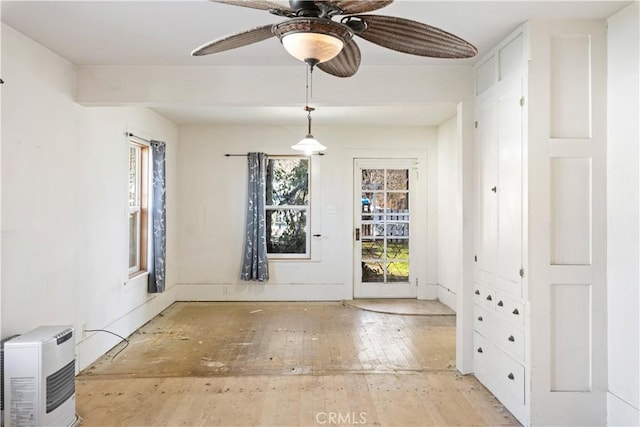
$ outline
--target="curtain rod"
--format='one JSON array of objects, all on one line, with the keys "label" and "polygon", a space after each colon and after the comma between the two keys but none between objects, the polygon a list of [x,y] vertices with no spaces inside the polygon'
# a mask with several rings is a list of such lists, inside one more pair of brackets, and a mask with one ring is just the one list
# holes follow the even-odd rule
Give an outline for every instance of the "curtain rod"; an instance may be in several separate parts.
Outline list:
[{"label": "curtain rod", "polygon": [[151,143],[151,141],[144,138],[138,136],[132,133],[129,132],[125,134],[129,137],[134,137],[140,140],[144,141],[148,143]]},{"label": "curtain rod", "polygon": [[[249,153],[245,154],[232,154],[228,153],[223,155],[226,157],[246,157],[250,154]],[[316,155],[323,156],[326,154],[324,153],[314,153],[311,155]],[[283,156],[281,155],[272,155],[275,156]],[[293,154],[290,156],[294,156]],[[269,156],[268,153],[267,156]]]}]

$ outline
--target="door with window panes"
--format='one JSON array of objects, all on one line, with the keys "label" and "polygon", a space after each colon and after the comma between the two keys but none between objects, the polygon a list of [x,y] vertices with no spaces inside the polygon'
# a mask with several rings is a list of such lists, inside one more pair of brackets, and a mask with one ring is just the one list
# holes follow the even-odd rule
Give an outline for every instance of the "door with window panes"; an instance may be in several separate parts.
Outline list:
[{"label": "door with window panes", "polygon": [[358,159],[355,164],[354,197],[354,298],[417,298],[417,284],[413,274],[412,249],[414,242],[411,225],[414,196],[412,192],[416,173],[415,160],[397,160],[377,161]]}]

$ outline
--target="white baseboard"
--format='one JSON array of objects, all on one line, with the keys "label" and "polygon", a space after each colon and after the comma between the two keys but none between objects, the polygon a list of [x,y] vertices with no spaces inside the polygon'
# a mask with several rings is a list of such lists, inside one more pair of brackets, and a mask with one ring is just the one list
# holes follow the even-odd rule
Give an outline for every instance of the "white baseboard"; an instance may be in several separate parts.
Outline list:
[{"label": "white baseboard", "polygon": [[346,288],[343,283],[334,284],[330,283],[324,284],[284,284],[236,283],[213,283],[191,284],[176,284],[176,301],[338,301],[346,299],[352,299],[352,290]]},{"label": "white baseboard", "polygon": [[[126,338],[172,304],[175,300],[175,293],[176,287],[172,286],[161,294],[153,294],[144,303],[106,325],[101,326],[100,328],[95,327],[91,329],[103,329],[108,330]],[[81,335],[77,338],[76,345],[76,368],[78,372],[84,369],[120,342],[119,338],[107,333],[101,332],[91,332],[83,339]],[[83,333],[80,331],[76,331],[76,335]]]},{"label": "white baseboard", "polygon": [[438,289],[438,297],[439,301],[446,305],[450,308],[456,313],[457,295],[449,289],[439,284]]}]

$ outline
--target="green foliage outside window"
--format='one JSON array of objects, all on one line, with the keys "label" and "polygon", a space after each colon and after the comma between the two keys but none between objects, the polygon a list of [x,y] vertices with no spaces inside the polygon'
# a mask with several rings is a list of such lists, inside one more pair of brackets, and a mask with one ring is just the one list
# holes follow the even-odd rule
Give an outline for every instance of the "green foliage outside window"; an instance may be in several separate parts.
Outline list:
[{"label": "green foliage outside window", "polygon": [[307,254],[307,237],[309,198],[309,158],[286,158],[269,158],[267,165],[267,174],[266,203],[267,253],[272,254]]}]

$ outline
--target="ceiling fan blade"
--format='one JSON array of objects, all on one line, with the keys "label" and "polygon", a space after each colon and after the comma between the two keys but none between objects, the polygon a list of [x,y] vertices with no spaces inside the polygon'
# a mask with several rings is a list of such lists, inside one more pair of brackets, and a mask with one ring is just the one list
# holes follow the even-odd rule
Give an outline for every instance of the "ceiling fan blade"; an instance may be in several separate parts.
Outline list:
[{"label": "ceiling fan blade", "polygon": [[353,14],[369,12],[380,9],[389,5],[394,2],[392,0],[325,0],[329,3],[339,8],[343,11],[343,14]]},{"label": "ceiling fan blade", "polygon": [[275,35],[271,31],[272,24],[258,27],[242,32],[227,36],[222,37],[207,43],[194,50],[191,54],[193,56],[201,56],[226,51],[265,40]]},{"label": "ceiling fan blade", "polygon": [[350,77],[354,75],[360,66],[361,58],[360,50],[354,40],[352,39],[345,45],[340,53],[334,58],[328,61],[317,64],[318,68],[327,73],[339,77]]},{"label": "ceiling fan blade", "polygon": [[269,11],[270,10],[276,10],[281,11],[292,12],[288,1],[281,1],[281,2],[265,0],[209,0],[213,2],[226,4]]},{"label": "ceiling fan blade", "polygon": [[356,18],[366,23],[367,28],[361,32],[356,32],[357,35],[371,42],[390,49],[405,53],[421,56],[440,58],[469,58],[477,55],[477,48],[461,38],[438,28],[414,21],[402,18],[376,15],[353,15],[343,19]]}]

